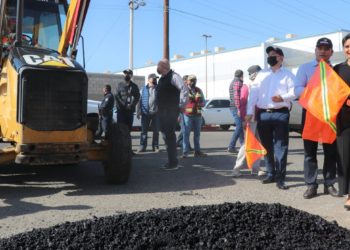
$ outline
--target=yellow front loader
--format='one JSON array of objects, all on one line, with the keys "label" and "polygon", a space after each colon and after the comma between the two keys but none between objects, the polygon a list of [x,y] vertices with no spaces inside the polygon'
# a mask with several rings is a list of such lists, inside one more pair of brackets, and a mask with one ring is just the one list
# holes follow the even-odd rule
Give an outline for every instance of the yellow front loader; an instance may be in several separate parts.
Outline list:
[{"label": "yellow front loader", "polygon": [[108,128],[109,135],[108,140],[97,144],[94,139],[94,133],[98,126],[98,119],[94,117],[87,117],[87,100],[88,80],[85,70],[76,60],[77,46],[90,0],[72,0],[69,6],[66,0],[1,0],[0,38],[1,44],[0,52],[1,64],[0,101],[0,141],[12,145],[0,150],[0,164],[12,162],[33,165],[72,164],[84,161],[101,161],[104,168],[107,181],[111,183],[126,183],[129,177],[132,163],[131,138],[127,127],[120,124],[114,124]]}]

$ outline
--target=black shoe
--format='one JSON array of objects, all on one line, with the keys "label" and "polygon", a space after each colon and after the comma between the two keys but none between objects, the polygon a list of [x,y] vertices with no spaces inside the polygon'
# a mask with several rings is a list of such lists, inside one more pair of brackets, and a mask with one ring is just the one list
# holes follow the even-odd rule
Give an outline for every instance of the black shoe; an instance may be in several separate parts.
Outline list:
[{"label": "black shoe", "polygon": [[182,150],[183,146],[181,145],[177,145],[177,148],[181,148]]},{"label": "black shoe", "polygon": [[132,151],[132,155],[136,155],[136,153]]},{"label": "black shoe", "polygon": [[234,148],[230,149],[229,147],[227,150],[227,152],[232,153],[238,154],[236,153],[240,152],[238,151]]},{"label": "black shoe", "polygon": [[335,189],[333,185],[329,186],[324,186],[324,194],[331,194],[331,196],[336,197],[340,197],[339,194],[339,192]]},{"label": "black shoe", "polygon": [[317,188],[315,187],[311,187],[313,186],[309,187],[308,188],[304,194],[303,193],[303,198],[305,199],[309,199],[315,197],[317,194]]},{"label": "black shoe", "polygon": [[275,181],[275,178],[272,176],[268,176],[260,182],[263,184],[267,184],[276,182]]},{"label": "black shoe", "polygon": [[285,184],[286,183],[282,180],[278,180],[276,184],[276,186],[280,189],[286,190],[290,188]]},{"label": "black shoe", "polygon": [[178,165],[174,166],[167,165],[167,166],[162,169],[167,171],[171,170],[177,170],[178,169]]},{"label": "black shoe", "polygon": [[168,167],[168,163],[161,165],[160,168],[164,168],[163,169],[167,167]]}]

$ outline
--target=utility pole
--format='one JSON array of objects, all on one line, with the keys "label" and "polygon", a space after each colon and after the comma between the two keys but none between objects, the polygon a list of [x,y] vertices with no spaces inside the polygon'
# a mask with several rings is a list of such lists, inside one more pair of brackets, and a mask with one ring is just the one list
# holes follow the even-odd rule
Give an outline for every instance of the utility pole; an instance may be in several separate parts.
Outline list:
[{"label": "utility pole", "polygon": [[[129,54],[129,69],[133,70],[133,26],[134,14],[134,10],[138,9],[139,6],[144,6],[147,4],[144,2],[138,3],[134,0],[130,0],[128,5],[130,9],[130,29]],[[134,4],[136,4],[136,7],[134,7]]]},{"label": "utility pole", "polygon": [[134,6],[134,2],[132,1],[129,2],[130,14],[130,29],[129,52],[129,69],[133,70],[133,24]]},{"label": "utility pole", "polygon": [[163,58],[170,60],[169,59],[169,0],[164,0],[164,43]]},{"label": "utility pole", "polygon": [[206,90],[205,97],[208,98],[207,87],[207,38],[211,38],[211,35],[208,35],[202,34],[201,37],[205,37],[205,88]]}]

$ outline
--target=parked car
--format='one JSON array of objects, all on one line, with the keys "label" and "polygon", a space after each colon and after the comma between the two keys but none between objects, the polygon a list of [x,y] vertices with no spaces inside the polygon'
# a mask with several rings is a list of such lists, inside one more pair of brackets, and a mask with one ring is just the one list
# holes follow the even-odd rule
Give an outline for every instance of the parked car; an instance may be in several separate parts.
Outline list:
[{"label": "parked car", "polygon": [[[98,110],[98,106],[102,103],[100,101],[88,100],[87,109],[87,115],[90,116],[94,116],[98,117],[97,110]],[[141,127],[141,118],[139,121],[136,116],[136,111],[134,114],[133,128],[137,128],[140,129]],[[102,135],[103,131],[102,130],[100,122],[99,125],[98,129],[95,134],[95,137],[98,138]],[[113,109],[113,122],[116,122],[117,120],[116,106]]]},{"label": "parked car", "polygon": [[224,130],[228,130],[233,124],[235,127],[235,122],[233,116],[230,111],[230,99],[228,98],[210,98],[212,99],[207,99],[205,105],[202,109],[202,126],[219,125],[220,125],[221,129]]},{"label": "parked car", "polygon": [[297,99],[291,102],[291,107],[289,124],[289,128],[290,132],[296,132],[301,133],[301,129],[302,111],[302,107],[299,103],[298,105],[299,98],[297,98]]}]

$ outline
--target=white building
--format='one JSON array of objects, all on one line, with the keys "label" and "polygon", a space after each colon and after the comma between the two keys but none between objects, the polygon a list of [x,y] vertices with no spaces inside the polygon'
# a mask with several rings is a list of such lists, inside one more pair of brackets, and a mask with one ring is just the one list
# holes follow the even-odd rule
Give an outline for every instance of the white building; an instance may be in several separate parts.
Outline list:
[{"label": "white building", "polygon": [[[234,73],[238,69],[245,71],[244,80],[248,82],[248,74],[247,69],[252,65],[258,64],[263,68],[268,67],[266,49],[269,46],[275,46],[281,48],[284,53],[284,59],[283,66],[295,74],[301,64],[315,60],[315,49],[316,43],[319,38],[326,37],[332,40],[334,53],[331,59],[332,64],[334,65],[344,61],[346,57],[343,51],[342,42],[342,38],[350,32],[346,30],[341,30],[336,32],[322,34],[299,38],[296,35],[288,34],[284,40],[277,38],[271,38],[260,45],[245,48],[230,50],[224,50],[226,48],[216,47],[214,52],[208,51],[207,56],[207,91],[205,85],[205,66],[206,58],[205,51],[198,53],[194,52],[190,54],[188,58],[181,55],[175,55],[170,61],[172,69],[182,76],[193,74],[197,76],[197,86],[202,89],[207,98],[218,97],[229,97],[228,87],[234,77]],[[141,76],[145,76],[145,84],[147,81],[146,77],[151,73],[156,73],[157,62],[144,67],[133,69],[134,75]],[[122,72],[118,72],[115,74],[122,74]]]}]

